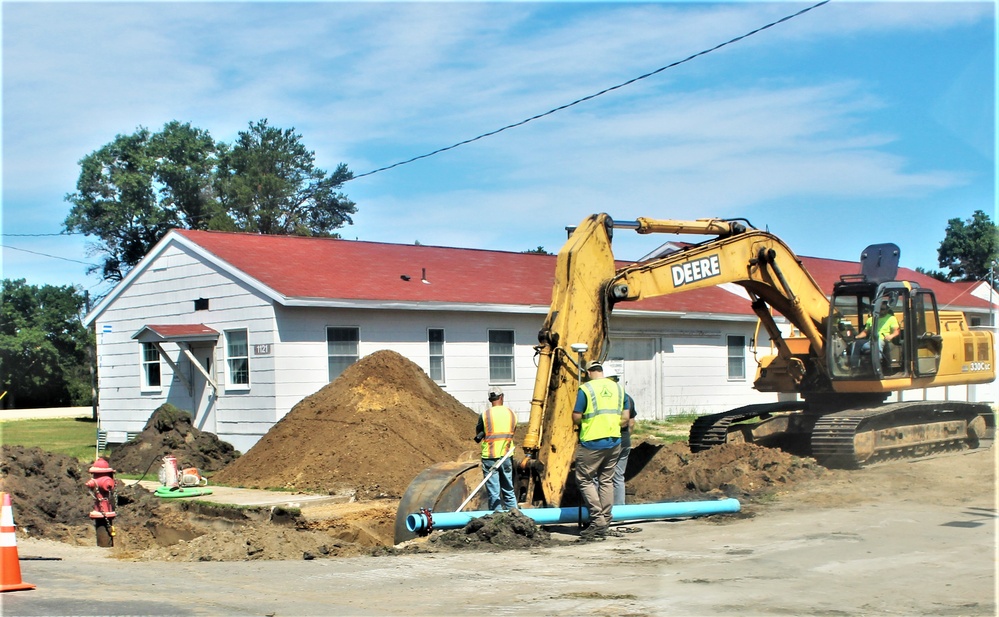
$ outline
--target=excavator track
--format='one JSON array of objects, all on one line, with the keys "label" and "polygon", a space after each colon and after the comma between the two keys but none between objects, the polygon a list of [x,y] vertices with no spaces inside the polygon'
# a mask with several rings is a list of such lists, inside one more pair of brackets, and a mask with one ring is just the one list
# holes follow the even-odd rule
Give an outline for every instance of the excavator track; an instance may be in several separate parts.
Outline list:
[{"label": "excavator track", "polygon": [[729,440],[729,433],[731,425],[751,419],[766,417],[779,413],[799,411],[805,408],[805,403],[797,401],[749,405],[724,412],[698,417],[691,426],[689,438],[689,444],[692,452],[700,452],[725,443]]},{"label": "excavator track", "polygon": [[904,458],[920,458],[942,451],[968,448],[989,447],[994,437],[995,425],[993,413],[988,405],[948,401],[925,401],[888,404],[864,409],[855,409],[823,415],[816,419],[811,437],[812,457],[828,468],[856,468],[889,459]]},{"label": "excavator track", "polygon": [[[756,435],[764,435],[773,444],[783,436],[796,434],[806,437],[807,448],[801,452],[786,448],[793,453],[812,456],[820,463],[829,468],[857,468],[884,460],[898,458],[919,458],[943,451],[967,448],[990,447],[995,435],[995,419],[993,411],[987,404],[947,401],[921,401],[896,403],[824,413],[810,412],[806,403],[797,402],[751,405],[721,413],[699,417],[691,426],[689,443],[691,451],[696,453],[732,441],[765,442]],[[764,431],[755,428],[765,426],[766,422],[745,425],[741,431],[733,425],[757,419],[774,421],[775,416],[783,421],[776,430]]]}]

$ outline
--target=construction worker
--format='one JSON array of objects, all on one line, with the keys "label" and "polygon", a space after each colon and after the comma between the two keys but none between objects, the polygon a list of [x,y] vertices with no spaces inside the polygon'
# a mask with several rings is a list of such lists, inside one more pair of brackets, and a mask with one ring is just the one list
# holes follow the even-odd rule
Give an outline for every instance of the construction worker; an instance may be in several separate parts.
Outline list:
[{"label": "construction worker", "polygon": [[621,427],[629,423],[630,415],[624,406],[625,395],[622,386],[615,381],[605,377],[602,363],[594,360],[587,368],[589,380],[580,386],[572,416],[574,422],[579,428],[579,442],[575,456],[575,475],[580,492],[589,512],[590,524],[579,534],[582,541],[603,540],[609,533],[614,495],[614,473],[621,449]]},{"label": "construction worker", "polygon": [[[634,401],[630,395],[625,392],[624,397],[624,406],[629,418],[628,424],[621,427],[621,450],[615,466],[614,481],[614,505],[626,505],[625,473],[627,468],[627,463],[631,450],[631,431],[634,427],[637,414]],[[613,367],[609,366],[604,369],[604,377],[619,383],[619,377]]]},{"label": "construction worker", "polygon": [[[517,422],[515,413],[504,405],[504,393],[500,387],[490,387],[487,394],[491,407],[480,415],[476,428],[476,442],[481,442],[481,466],[484,477],[487,477],[485,487],[488,499],[488,509],[495,511],[504,511],[516,509],[517,503],[513,482],[513,468],[512,457],[503,457],[514,449],[514,433]],[[490,476],[490,472],[498,463],[500,467]]]}]

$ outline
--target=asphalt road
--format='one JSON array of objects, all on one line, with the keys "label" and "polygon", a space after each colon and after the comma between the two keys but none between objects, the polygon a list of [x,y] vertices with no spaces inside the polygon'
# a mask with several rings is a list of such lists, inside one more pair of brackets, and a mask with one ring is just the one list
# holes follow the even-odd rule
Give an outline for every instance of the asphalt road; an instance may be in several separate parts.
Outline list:
[{"label": "asphalt road", "polygon": [[996,614],[996,449],[942,456],[926,461],[889,463],[837,477],[837,481],[780,495],[771,503],[747,508],[745,516],[640,523],[641,532],[593,544],[576,544],[568,530],[555,530],[560,544],[549,548],[497,553],[446,553],[279,562],[179,563],[123,562],[110,559],[102,549],[19,539],[22,577],[38,589],[0,594],[2,615],[531,615],[587,615],[773,616],[804,615],[991,616]]}]

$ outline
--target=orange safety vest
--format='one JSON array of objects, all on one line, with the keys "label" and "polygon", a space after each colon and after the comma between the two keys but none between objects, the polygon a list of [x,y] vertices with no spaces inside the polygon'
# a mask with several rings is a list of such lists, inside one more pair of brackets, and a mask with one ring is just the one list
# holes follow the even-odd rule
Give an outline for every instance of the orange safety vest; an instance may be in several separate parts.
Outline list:
[{"label": "orange safety vest", "polygon": [[513,438],[517,421],[515,413],[504,405],[493,406],[482,414],[485,436],[481,444],[481,457],[487,459],[497,459],[503,457],[508,451],[514,447]]}]

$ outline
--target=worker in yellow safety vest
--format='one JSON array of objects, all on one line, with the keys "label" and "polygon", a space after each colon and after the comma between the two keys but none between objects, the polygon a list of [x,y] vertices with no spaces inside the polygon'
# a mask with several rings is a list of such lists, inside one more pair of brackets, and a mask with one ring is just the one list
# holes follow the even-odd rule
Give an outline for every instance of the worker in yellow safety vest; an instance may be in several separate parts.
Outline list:
[{"label": "worker in yellow safety vest", "polygon": [[575,457],[575,475],[580,492],[589,512],[589,524],[580,534],[580,541],[602,540],[609,534],[614,496],[614,473],[621,449],[621,428],[628,425],[630,414],[624,407],[625,397],[623,387],[615,381],[605,377],[602,363],[594,361],[587,366],[588,381],[581,384],[572,416],[574,422],[579,428],[579,442]]}]

